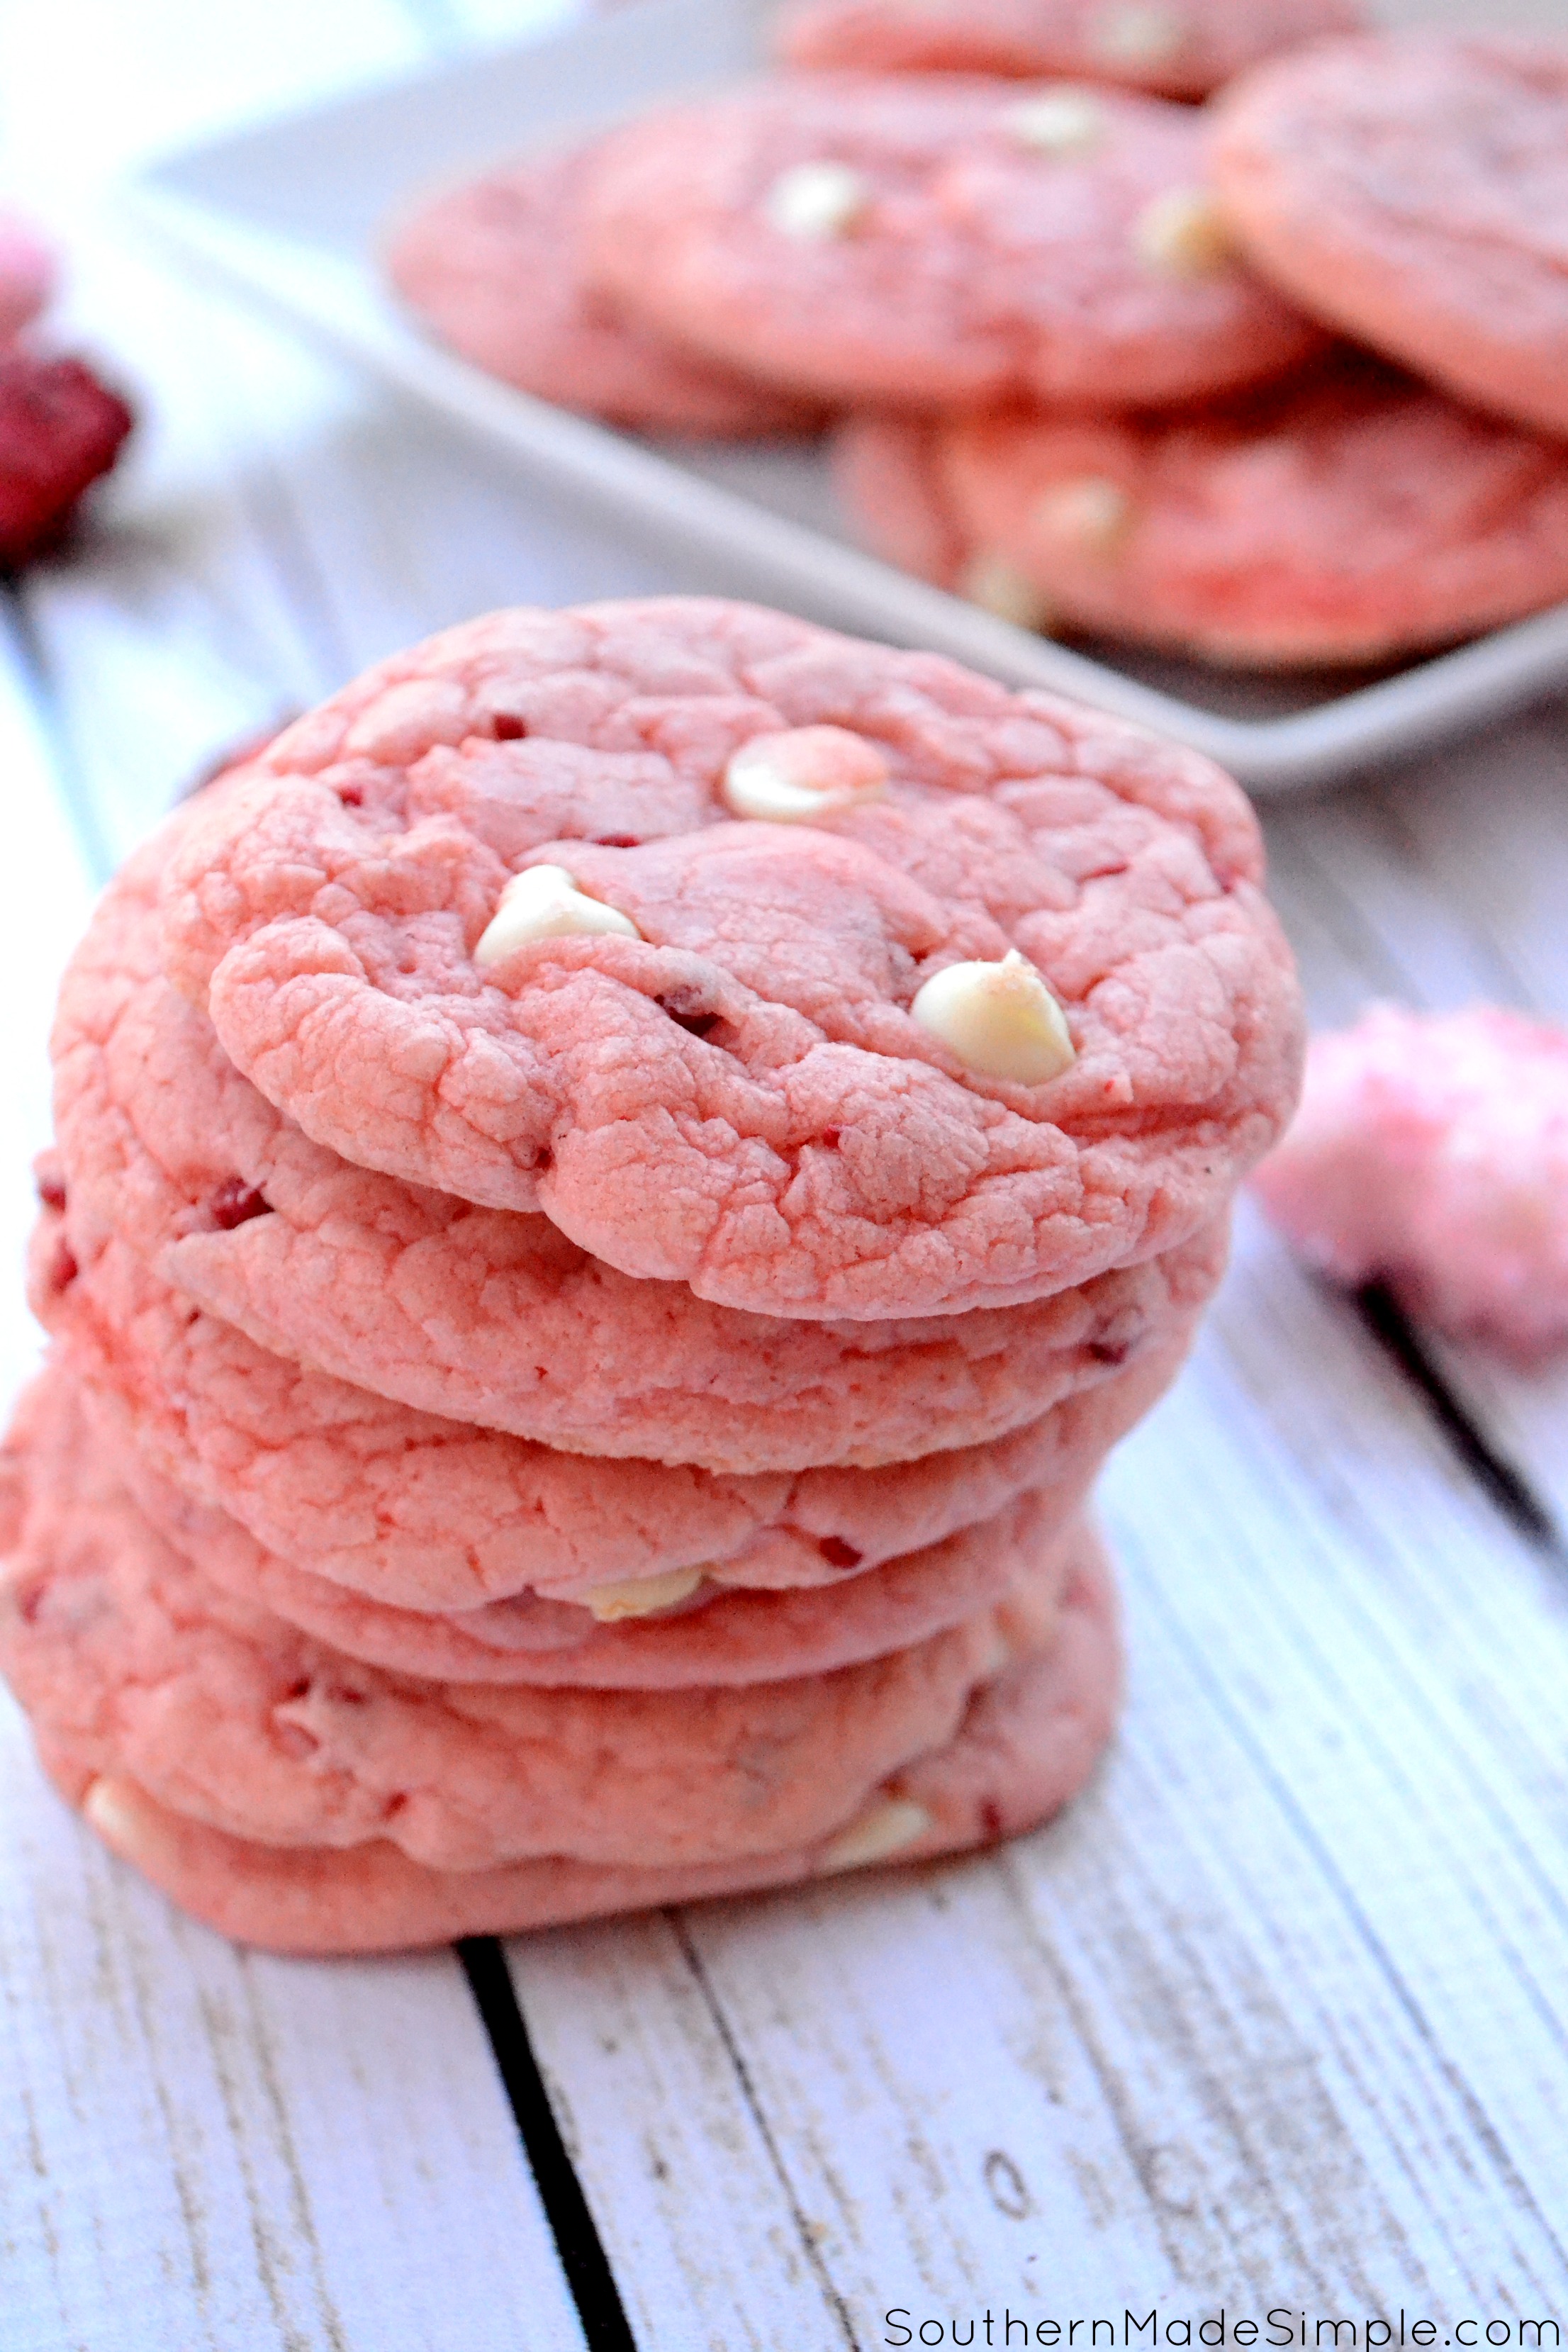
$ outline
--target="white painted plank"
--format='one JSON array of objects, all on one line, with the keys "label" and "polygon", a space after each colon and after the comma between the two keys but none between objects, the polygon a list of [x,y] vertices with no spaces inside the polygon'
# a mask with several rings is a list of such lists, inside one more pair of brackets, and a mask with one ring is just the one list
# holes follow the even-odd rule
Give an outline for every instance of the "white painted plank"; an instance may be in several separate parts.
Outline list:
[{"label": "white painted plank", "polygon": [[93,2352],[564,2352],[583,2341],[478,2016],[456,1963],[447,1952],[371,1963],[290,1962],[246,1952],[184,1918],[89,1836],[38,1777],[17,1710],[0,1694],[0,2340],[29,2352],[81,2345]]}]

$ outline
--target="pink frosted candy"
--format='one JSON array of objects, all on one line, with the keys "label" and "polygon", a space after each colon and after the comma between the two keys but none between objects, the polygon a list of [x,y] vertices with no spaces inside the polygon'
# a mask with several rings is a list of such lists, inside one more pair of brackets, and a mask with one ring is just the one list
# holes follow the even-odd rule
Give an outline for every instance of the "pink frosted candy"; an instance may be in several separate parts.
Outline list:
[{"label": "pink frosted candy", "polygon": [[1304,1102],[1285,1139],[1252,1179],[1267,1213],[1297,1246],[1342,1282],[1383,1278],[1412,1311],[1442,1330],[1477,1335],[1525,1361],[1568,1344],[1568,1033],[1486,1005],[1436,1019],[1378,1005],[1351,1030],[1318,1036],[1310,1047]]}]

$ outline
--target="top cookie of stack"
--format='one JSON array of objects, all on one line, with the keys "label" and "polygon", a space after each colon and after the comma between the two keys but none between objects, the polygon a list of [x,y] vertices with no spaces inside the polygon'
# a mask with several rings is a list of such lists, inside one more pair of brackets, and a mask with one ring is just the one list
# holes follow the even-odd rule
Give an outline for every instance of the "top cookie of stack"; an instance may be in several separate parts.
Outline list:
[{"label": "top cookie of stack", "polygon": [[58,1161],[47,1166],[32,1289],[57,1350],[15,1433],[0,1653],[58,1781],[119,1846],[205,1917],[269,1943],[342,1949],[542,1921],[970,1844],[1039,1820],[1079,1784],[1108,1729],[1117,1673],[1107,1575],[1079,1514],[1102,1455],[1171,1379],[1220,1269],[1229,1194],[1289,1111],[1300,1045],[1290,961],[1258,887],[1258,837],[1243,797],[1206,763],[1081,710],[746,606],[678,600],[489,616],[380,666],[184,810],[111,887],[67,978],[56,1034]]}]

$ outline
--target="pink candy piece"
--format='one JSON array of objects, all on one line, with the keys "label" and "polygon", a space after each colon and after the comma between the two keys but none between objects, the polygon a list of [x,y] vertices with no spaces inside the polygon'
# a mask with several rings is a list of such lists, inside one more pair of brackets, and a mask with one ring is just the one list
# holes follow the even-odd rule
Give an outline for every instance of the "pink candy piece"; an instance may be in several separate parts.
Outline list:
[{"label": "pink candy piece", "polygon": [[1485,1005],[1436,1019],[1378,1005],[1351,1030],[1320,1035],[1310,1045],[1303,1104],[1282,1145],[1262,1163],[1252,1181],[1268,1216],[1301,1251],[1341,1282],[1384,1278],[1410,1310],[1443,1331],[1475,1334],[1523,1362],[1568,1345],[1568,1033]]},{"label": "pink candy piece", "polygon": [[55,289],[58,271],[54,253],[33,228],[14,215],[0,213],[0,338],[10,338],[29,323],[47,303]]}]

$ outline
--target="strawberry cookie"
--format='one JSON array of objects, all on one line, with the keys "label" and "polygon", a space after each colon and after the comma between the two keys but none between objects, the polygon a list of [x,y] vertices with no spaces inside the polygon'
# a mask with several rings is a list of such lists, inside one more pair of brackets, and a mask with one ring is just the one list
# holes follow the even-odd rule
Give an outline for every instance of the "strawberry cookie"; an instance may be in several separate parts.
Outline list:
[{"label": "strawberry cookie", "polygon": [[858,68],[875,72],[951,71],[1034,77],[1075,77],[1139,89],[1173,99],[1200,99],[1263,57],[1361,24],[1363,12],[1350,0],[806,0],[786,11],[775,29],[774,50],[784,64],[799,68]]},{"label": "strawberry cookie", "polygon": [[595,149],[562,152],[489,173],[429,201],[397,229],[387,253],[387,271],[401,299],[437,338],[482,370],[543,399],[637,429],[679,435],[752,436],[806,430],[820,421],[819,412],[675,348],[635,323],[584,281],[579,251],[584,194],[594,177]]},{"label": "strawberry cookie", "polygon": [[1568,434],[1568,49],[1515,39],[1425,33],[1341,39],[1261,67],[1224,94],[1209,157],[1228,220],[1258,267],[1306,308],[1475,404],[1549,433]]},{"label": "strawberry cookie", "polygon": [[710,1689],[816,1675],[890,1654],[954,1627],[994,1602],[1041,1560],[1079,1511],[1100,1463],[1092,1456],[1058,1486],[1020,1493],[995,1517],[830,1584],[759,1591],[730,1590],[695,1571],[596,1589],[593,1609],[526,1592],[475,1609],[438,1612],[400,1609],[332,1583],[267,1550],[236,1520],[162,1481],[137,1444],[136,1429],[98,1391],[79,1388],[68,1355],[47,1371],[50,1413],[75,1416],[153,1528],[210,1583],[264,1608],[346,1655],[409,1676],[443,1681],[616,1689]]},{"label": "strawberry cookie", "polygon": [[[888,1777],[953,1740],[970,1704],[1011,1663],[1014,1644],[1007,1601],[890,1654],[825,1673],[701,1692],[569,1690],[417,1680],[348,1659],[303,1635],[258,1602],[210,1583],[152,1528],[73,1416],[52,1413],[50,1390],[27,1401],[17,1434],[26,1496],[20,1538],[0,1576],[0,1667],[31,1717],[46,1767],[79,1787],[101,1774],[126,1774],[163,1803],[237,1836],[283,1846],[352,1847],[384,1838],[426,1868],[469,1871],[549,1854],[606,1865],[677,1867],[763,1855],[832,1840],[851,1826]],[[1023,1569],[1016,1604],[1037,1633],[1053,1620],[1065,1579],[1048,1552]]]},{"label": "strawberry cookie", "polygon": [[[983,588],[987,563],[1021,574],[1054,622],[1244,667],[1367,663],[1470,635],[1568,597],[1568,447],[1470,411],[1355,353],[1303,382],[1182,418],[1070,420],[1016,414],[964,421],[940,430],[926,474],[891,507],[895,538],[922,480],[933,509],[950,517],[966,551],[956,578]],[[865,466],[840,477],[852,497],[865,480]]]},{"label": "strawberry cookie", "polygon": [[1152,1334],[1130,1320],[1099,1344],[1098,1372],[1046,1413],[989,1444],[942,1451],[880,1469],[821,1469],[739,1476],[637,1460],[592,1459],[412,1410],[273,1355],[165,1286],[116,1240],[85,1267],[71,1254],[58,1213],[45,1211],[31,1256],[29,1296],[103,1428],[197,1511],[238,1523],[258,1549],[393,1610],[460,1616],[468,1633],[516,1647],[532,1627],[544,1643],[583,1638],[595,1621],[619,1623],[731,1587],[760,1591],[838,1585],[1005,1510],[1026,1488],[1086,1484],[1106,1452],[1161,1393],[1179,1365],[1221,1255],[1191,1265],[1189,1302]]},{"label": "strawberry cookie", "polygon": [[[936,656],[879,648],[746,605],[676,599],[488,617],[380,666],[181,814],[163,877],[163,964],[239,1069],[321,1146],[422,1188],[398,1234],[363,1192],[338,1193],[329,1228],[371,1237],[352,1311],[380,1315],[386,1258],[480,1209],[543,1213],[556,1244],[510,1220],[513,1253],[555,1250],[548,1282],[564,1296],[587,1250],[606,1268],[763,1317],[874,1324],[1037,1301],[1175,1248],[1213,1221],[1281,1124],[1295,1091],[1300,1018],[1289,953],[1261,892],[1258,830],[1243,795],[1205,761],[1052,697],[1008,692]],[[223,1139],[239,1189],[226,1218],[188,1216],[168,1278],[250,1328],[202,1271],[230,1253],[275,1255],[281,1223],[239,1203],[284,1204],[235,1154],[242,1108]],[[167,1114],[141,1080],[114,1132],[140,1120],[154,1150]],[[71,1105],[101,1081],[63,1076],[62,1143],[72,1163]],[[333,1187],[374,1181],[318,1167],[316,1226]],[[451,1293],[425,1303],[426,1320],[460,1318]],[[67,1020],[89,1048],[103,1014]],[[640,1318],[617,1298],[618,1349]],[[276,1255],[269,1279],[299,1283]]]},{"label": "strawberry cookie", "polygon": [[1317,347],[1321,334],[1239,261],[1205,186],[1203,127],[1193,110],[1121,91],[1068,86],[1031,93],[1008,81],[936,77],[786,76],[721,100],[657,112],[614,134],[603,149],[589,208],[587,265],[594,280],[660,332],[723,362],[823,401],[942,411],[1010,397],[1122,404],[1193,399],[1279,373]]},{"label": "strawberry cookie", "polygon": [[574,1451],[749,1473],[833,1463],[871,1466],[1000,1437],[1110,1375],[1136,1350],[1183,1330],[1223,1263],[1223,1221],[1217,1218],[1165,1253],[1029,1305],[942,1318],[824,1323],[735,1312],[696,1297],[685,1285],[632,1280],[591,1257],[542,1215],[485,1209],[353,1166],[304,1137],[226,1062],[207,1021],[159,976],[154,892],[169,848],[193,824],[189,809],[132,860],[106,895],[64,982],[55,1034],[56,1109],[71,1255],[91,1270],[116,1240],[188,1299],[300,1364],[431,1412]]},{"label": "strawberry cookie", "polygon": [[[282,1950],[367,1952],[799,1881],[993,1843],[1048,1817],[1079,1790],[1110,1731],[1121,1676],[1114,1605],[1104,1555],[1081,1522],[979,1625],[940,1636],[889,1662],[704,1697],[479,1691],[380,1675],[300,1635],[263,1609],[206,1588],[132,1507],[94,1454],[61,1495],[63,1465],[33,1392],[11,1443],[9,1561],[0,1575],[0,1659],[33,1712],[45,1769],[110,1845],[191,1911],[228,1934]],[[690,1810],[693,1771],[718,1800],[708,1815]],[[523,1859],[485,1860],[497,1845],[523,1847]],[[597,1858],[629,1841],[633,1860]],[[767,1849],[770,1830],[799,1841]]]}]

